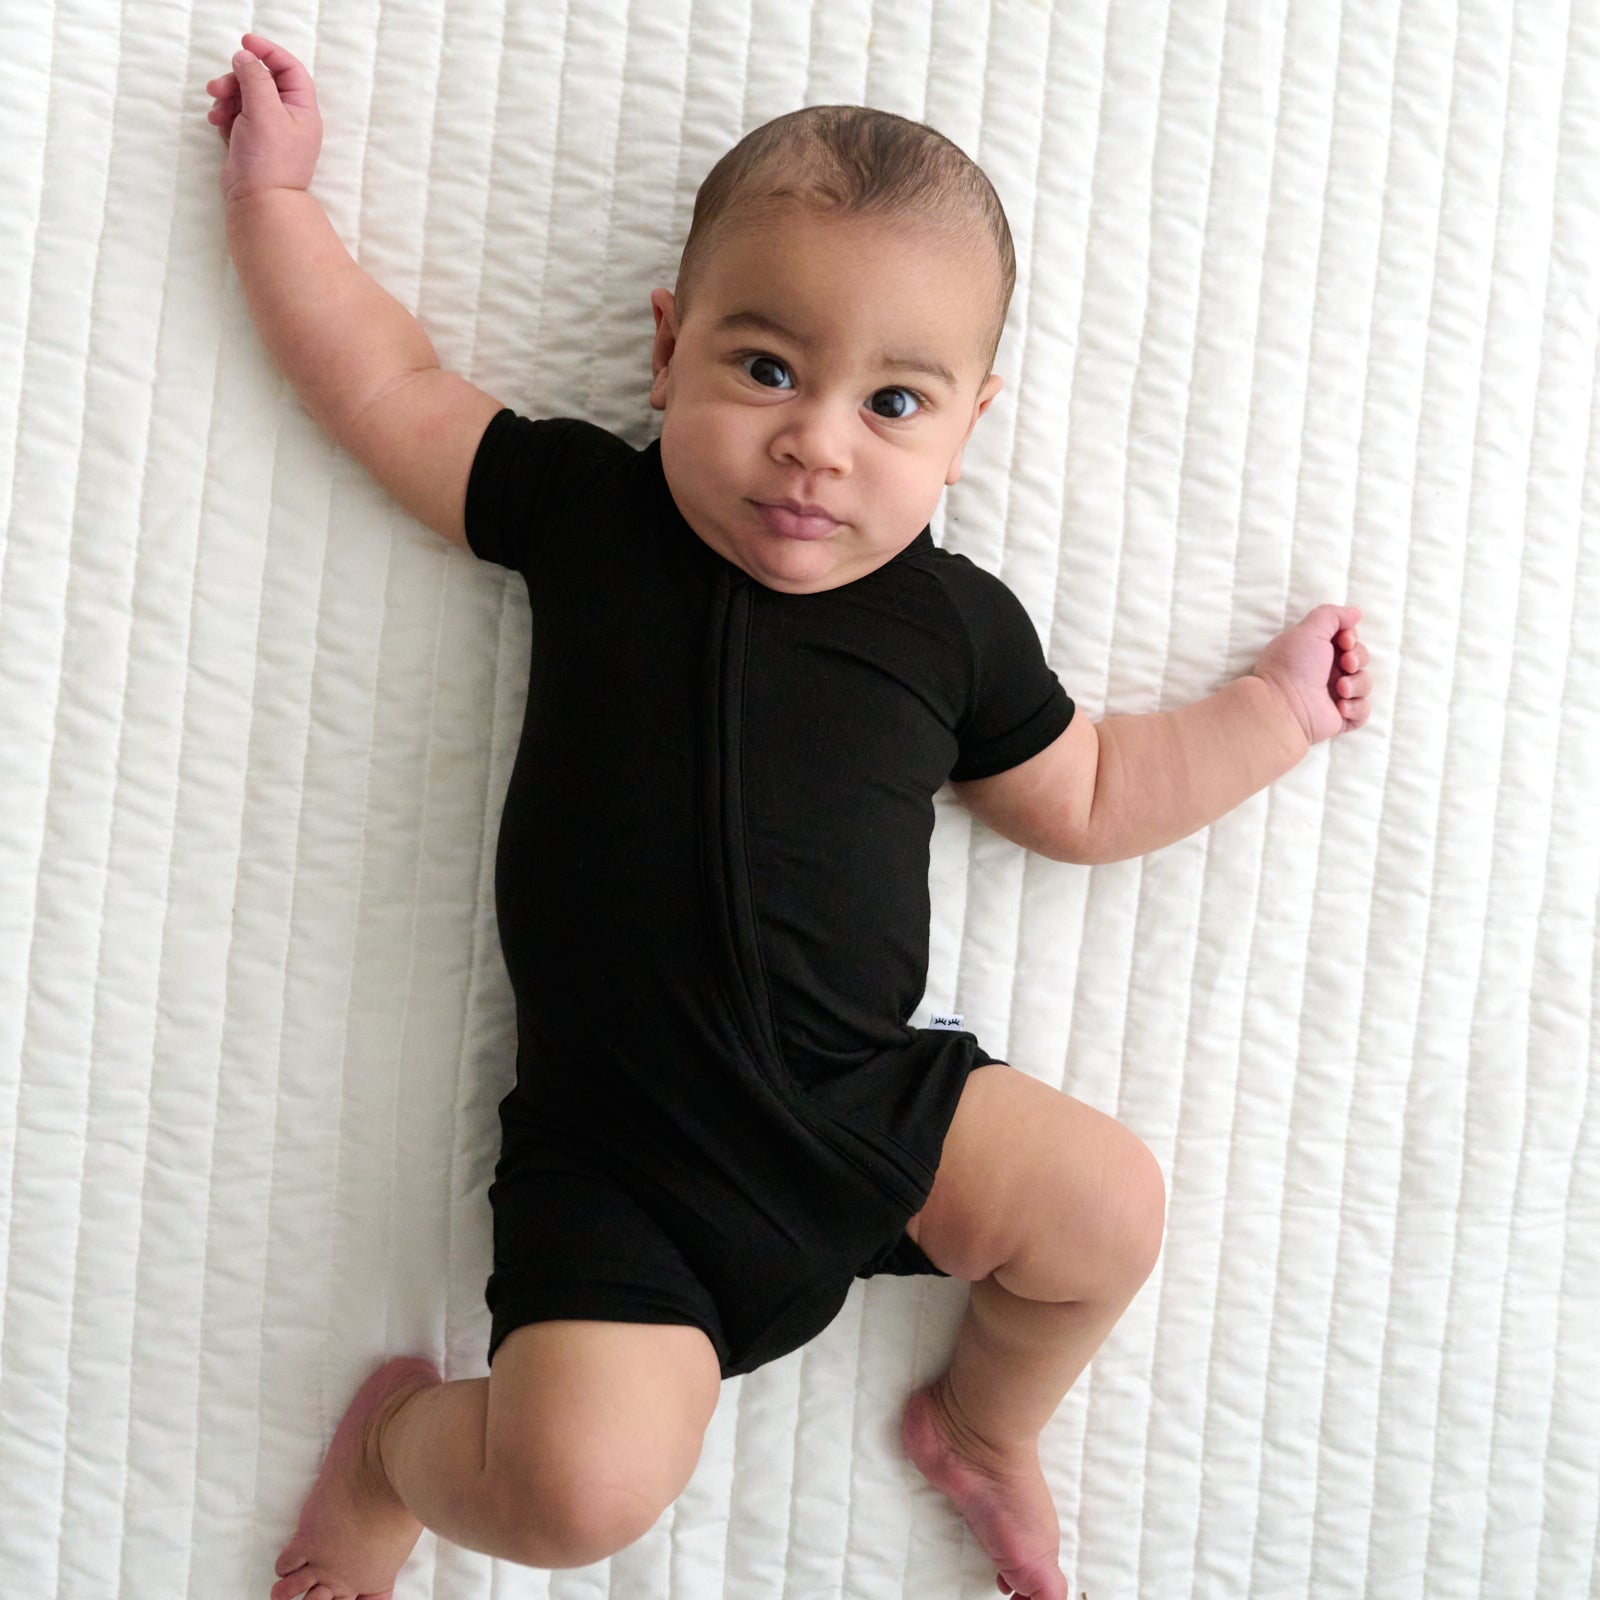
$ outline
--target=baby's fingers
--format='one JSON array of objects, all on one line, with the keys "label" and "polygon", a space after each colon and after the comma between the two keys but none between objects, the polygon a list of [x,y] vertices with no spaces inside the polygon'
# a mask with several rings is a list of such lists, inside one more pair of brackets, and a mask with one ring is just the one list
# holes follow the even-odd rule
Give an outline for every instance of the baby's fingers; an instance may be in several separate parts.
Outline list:
[{"label": "baby's fingers", "polygon": [[279,103],[279,96],[272,72],[265,62],[247,50],[240,50],[233,58],[237,78],[239,102],[245,115],[258,117],[274,111]]},{"label": "baby's fingers", "polygon": [[206,84],[205,91],[215,100],[211,113],[214,121],[218,112],[224,112],[231,117],[239,115],[241,108],[240,92],[236,78],[230,73],[226,77],[212,80]]},{"label": "baby's fingers", "polygon": [[266,78],[273,84],[275,92],[286,105],[312,110],[316,108],[315,93],[311,76],[307,68],[287,50],[259,34],[248,33],[242,36],[243,47],[267,67]]},{"label": "baby's fingers", "polygon": [[218,96],[207,114],[207,121],[217,128],[225,143],[227,143],[233,126],[241,113],[241,104],[236,95],[231,97],[225,96]]}]

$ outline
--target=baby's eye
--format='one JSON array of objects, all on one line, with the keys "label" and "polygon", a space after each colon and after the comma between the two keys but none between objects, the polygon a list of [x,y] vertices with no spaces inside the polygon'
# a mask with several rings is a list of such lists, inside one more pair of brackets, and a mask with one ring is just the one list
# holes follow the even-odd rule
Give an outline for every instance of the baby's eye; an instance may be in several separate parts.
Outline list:
[{"label": "baby's eye", "polygon": [[741,358],[740,364],[751,378],[761,386],[779,388],[792,386],[792,384],[774,383],[767,382],[764,377],[759,375],[762,369],[773,369],[782,374],[787,375],[787,368],[781,361],[766,355],[756,354]]},{"label": "baby's eye", "polygon": [[[899,386],[893,386],[876,391],[870,402],[876,414],[888,420],[901,420],[915,414],[921,407],[921,402],[913,391]],[[898,401],[908,402],[910,409],[906,409],[905,404],[900,404],[896,410],[880,410],[877,403],[882,397],[888,397],[892,403]]]}]

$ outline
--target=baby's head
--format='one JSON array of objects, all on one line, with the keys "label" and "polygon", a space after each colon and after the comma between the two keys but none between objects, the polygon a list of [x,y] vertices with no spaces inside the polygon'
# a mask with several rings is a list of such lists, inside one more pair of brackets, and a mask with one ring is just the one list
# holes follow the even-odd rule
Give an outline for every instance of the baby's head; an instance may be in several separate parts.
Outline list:
[{"label": "baby's head", "polygon": [[[790,593],[815,592],[858,579],[901,551],[930,519],[944,486],[958,481],[964,442],[1002,384],[991,369],[1016,272],[1005,212],[984,174],[957,146],[923,124],[865,107],[823,105],[782,116],[752,131],[718,162],[700,187],[674,293],[656,289],[653,406],[664,411],[660,456],[675,501],[700,538],[764,584]],[[773,501],[821,507],[829,519],[788,516]]]},{"label": "baby's head", "polygon": [[968,287],[973,303],[988,308],[984,365],[985,377],[997,351],[1015,278],[1015,257],[1005,212],[987,176],[961,149],[932,127],[864,105],[814,106],[780,116],[752,130],[715,164],[697,191],[690,231],[680,258],[676,295],[679,317],[687,312],[693,284],[721,242],[744,224],[778,221],[789,207],[845,219],[860,217],[903,223],[908,233],[931,233],[946,248],[969,257]]}]

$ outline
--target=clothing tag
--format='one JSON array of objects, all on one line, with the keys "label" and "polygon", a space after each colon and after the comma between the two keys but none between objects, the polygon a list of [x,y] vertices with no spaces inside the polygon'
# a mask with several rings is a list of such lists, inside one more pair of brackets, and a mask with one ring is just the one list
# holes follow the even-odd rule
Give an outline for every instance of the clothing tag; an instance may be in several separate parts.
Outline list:
[{"label": "clothing tag", "polygon": [[936,1014],[931,1016],[929,1025],[931,1029],[937,1029],[953,1031],[959,1031],[963,1028],[964,1014]]}]

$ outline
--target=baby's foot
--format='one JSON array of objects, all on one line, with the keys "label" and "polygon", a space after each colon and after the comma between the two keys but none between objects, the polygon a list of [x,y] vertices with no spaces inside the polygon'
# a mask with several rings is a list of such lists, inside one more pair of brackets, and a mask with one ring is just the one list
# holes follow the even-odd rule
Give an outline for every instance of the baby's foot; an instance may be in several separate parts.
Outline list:
[{"label": "baby's foot", "polygon": [[322,1584],[315,1600],[390,1600],[394,1580],[421,1534],[422,1524],[408,1512],[384,1474],[373,1445],[378,1425],[413,1392],[441,1381],[437,1368],[422,1358],[395,1358],[382,1365],[360,1388],[337,1427],[318,1476],[302,1508],[295,1533],[277,1558],[271,1600],[291,1600]]},{"label": "baby's foot", "polygon": [[1067,1586],[1058,1564],[1060,1534],[1058,1517],[1034,1448],[1018,1456],[1002,1457],[961,1429],[951,1414],[943,1380],[912,1395],[902,1419],[902,1440],[908,1455],[927,1480],[953,1502],[998,1570],[1000,1592],[1039,1600],[1067,1600]]}]

